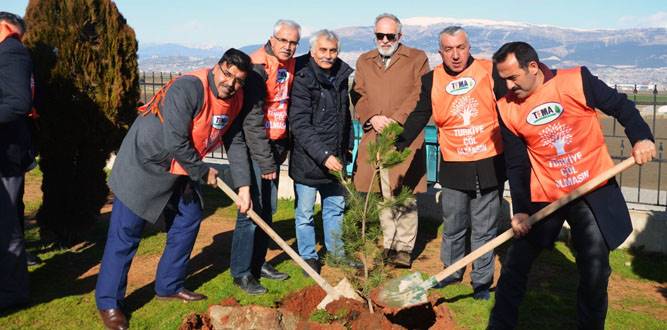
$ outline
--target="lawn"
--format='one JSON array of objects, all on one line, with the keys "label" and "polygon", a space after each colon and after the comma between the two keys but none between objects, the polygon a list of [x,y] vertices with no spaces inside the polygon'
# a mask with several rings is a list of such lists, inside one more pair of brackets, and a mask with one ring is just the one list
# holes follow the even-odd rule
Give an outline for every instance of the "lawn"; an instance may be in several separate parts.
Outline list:
[{"label": "lawn", "polygon": [[[231,296],[245,304],[273,306],[289,293],[313,284],[284,253],[272,247],[268,256],[280,271],[288,272],[292,278],[284,282],[261,281],[271,293],[261,296],[250,296],[233,286],[229,272],[229,252],[235,215],[234,205],[217,190],[206,189],[206,218],[202,225],[191,261],[186,287],[208,295],[208,301],[187,304],[154,300],[153,277],[165,240],[165,234],[157,227],[147,227],[137,255],[130,271],[126,303],[131,313],[131,326],[136,329],[176,329],[185,315],[194,312],[204,312],[208,305]],[[39,232],[32,221],[27,232],[28,248],[43,259],[45,263],[30,268],[32,304],[24,309],[0,312],[0,329],[101,329],[94,301],[94,287],[105,240],[109,210],[107,205],[91,234],[89,242],[67,249],[58,249],[51,245],[43,245],[39,240]],[[667,324],[667,256],[637,252],[618,250],[611,254],[613,272],[609,288],[610,306],[607,318],[608,329],[665,329]],[[554,250],[543,253],[534,266],[529,281],[529,291],[520,311],[520,329],[575,329],[575,303],[577,275],[573,254],[567,244],[559,242]],[[481,302],[473,300],[470,285],[465,283],[436,290],[443,297],[441,301],[451,310],[456,324],[461,328],[484,329],[494,301]],[[414,269],[429,273],[440,266],[438,257],[440,224],[421,218],[419,239],[425,244],[420,259],[415,262]],[[275,229],[294,246],[293,200],[281,200],[275,219]],[[32,172],[28,177],[26,205],[31,218],[39,205],[39,185],[41,178],[40,172]],[[325,271],[325,277],[333,282],[337,276],[335,271]]]}]

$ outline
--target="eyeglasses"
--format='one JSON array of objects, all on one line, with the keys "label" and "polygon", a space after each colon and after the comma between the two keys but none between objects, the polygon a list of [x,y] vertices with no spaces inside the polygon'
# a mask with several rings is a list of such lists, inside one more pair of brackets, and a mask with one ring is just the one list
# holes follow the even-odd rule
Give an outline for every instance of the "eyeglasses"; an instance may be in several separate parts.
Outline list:
[{"label": "eyeglasses", "polygon": [[233,83],[238,84],[242,87],[245,83],[245,79],[240,79],[236,77],[228,70],[224,68],[223,68],[221,64],[218,64],[219,67],[223,75],[228,79],[233,79]]},{"label": "eyeglasses", "polygon": [[282,38],[276,37],[278,36],[274,36],[272,37],[278,41],[283,44],[287,44],[288,46],[295,47],[298,45],[299,41],[293,41]]},{"label": "eyeglasses", "polygon": [[394,33],[389,34],[381,33],[375,33],[376,39],[379,41],[381,41],[386,37],[388,41],[395,41],[397,37],[397,34],[392,34]]}]

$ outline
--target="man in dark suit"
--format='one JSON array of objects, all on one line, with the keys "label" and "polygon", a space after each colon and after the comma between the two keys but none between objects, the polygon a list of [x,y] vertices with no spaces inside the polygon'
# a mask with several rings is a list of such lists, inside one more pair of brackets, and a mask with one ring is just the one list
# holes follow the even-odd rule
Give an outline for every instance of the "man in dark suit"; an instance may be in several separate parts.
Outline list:
[{"label": "man in dark suit", "polygon": [[24,182],[24,173],[33,161],[30,151],[30,129],[28,116],[32,103],[31,87],[32,63],[28,51],[21,41],[25,28],[24,21],[16,15],[0,11],[0,309],[27,303],[29,297],[28,278],[23,230],[20,222],[24,219],[19,214],[19,205],[21,201]]},{"label": "man in dark suit", "polygon": [[506,81],[508,92],[498,103],[508,176],[510,183],[514,214],[511,220],[512,228],[517,238],[507,252],[497,287],[495,304],[489,322],[489,329],[511,329],[517,326],[518,307],[525,293],[527,276],[532,264],[542,249],[552,246],[566,218],[570,226],[579,277],[577,296],[577,326],[581,329],[603,329],[607,310],[607,285],[610,274],[609,253],[626,239],[632,230],[629,213],[620,189],[613,178],[588,194],[570,202],[551,215],[531,227],[526,221],[529,216],[553,201],[567,194],[612,166],[613,162],[607,150],[598,119],[597,109],[615,118],[625,128],[626,134],[633,146],[632,154],[637,164],[649,162],[656,154],[652,133],[633,103],[591,74],[585,66],[553,71],[540,62],[536,52],[528,43],[512,42],[502,46],[493,57],[499,76]]}]

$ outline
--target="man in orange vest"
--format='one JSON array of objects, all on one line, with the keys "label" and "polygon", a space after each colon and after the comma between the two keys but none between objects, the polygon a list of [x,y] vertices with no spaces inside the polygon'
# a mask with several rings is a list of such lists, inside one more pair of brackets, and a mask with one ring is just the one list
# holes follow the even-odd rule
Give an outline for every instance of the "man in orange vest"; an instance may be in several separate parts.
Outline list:
[{"label": "man in orange vest", "polygon": [[[402,148],[415,138],[427,123],[431,114],[438,129],[438,140],[442,158],[440,164],[441,201],[443,216],[443,235],[441,249],[441,261],[449,266],[464,256],[466,235],[470,227],[471,249],[476,249],[496,237],[500,203],[505,177],[505,170],[502,154],[503,150],[496,112],[496,99],[505,91],[494,81],[491,61],[473,58],[470,54],[470,44],[465,31],[460,26],[453,26],[443,29],[439,36],[440,51],[444,63],[422,77],[421,94],[416,108],[404,125],[404,131],[396,146]],[[493,281],[494,265],[494,252],[489,252],[474,262],[471,278],[474,291],[473,298],[486,300],[490,298],[489,290]],[[462,281],[464,269],[443,280],[440,286]]]},{"label": "man in orange vest", "polygon": [[607,310],[607,285],[610,274],[609,253],[626,239],[632,230],[628,209],[616,181],[612,178],[592,192],[569,203],[550,216],[531,227],[525,222],[528,217],[551,202],[570,192],[612,166],[613,162],[608,152],[598,120],[596,108],[620,121],[633,147],[632,154],[639,165],[649,162],[656,154],[651,132],[632,102],[591,74],[585,66],[552,71],[539,61],[537,53],[528,43],[512,42],[504,45],[492,56],[500,77],[505,80],[508,93],[498,104],[514,213],[510,223],[517,238],[507,252],[496,292],[496,302],[490,317],[489,329],[511,329],[517,326],[518,307],[526,291],[527,275],[533,262],[542,249],[553,245],[565,219],[570,225],[579,276],[579,286],[577,292],[577,327],[581,329],[603,329]]},{"label": "man in orange vest", "polygon": [[31,140],[30,125],[28,116],[32,105],[31,86],[32,62],[28,51],[21,41],[25,28],[25,23],[19,16],[6,12],[0,12],[0,310],[27,303],[29,298],[29,282],[23,229],[22,202],[25,173],[34,159],[30,154]]},{"label": "man in orange vest", "polygon": [[[250,112],[242,123],[252,163],[251,180],[251,194],[255,210],[268,224],[272,224],[272,216],[276,209],[280,166],[285,161],[289,147],[287,116],[290,92],[294,76],[295,64],[294,56],[300,37],[300,26],[296,22],[282,19],[276,22],[273,29],[273,34],[265,45],[251,54],[254,70],[249,74],[245,91],[244,111]],[[265,260],[269,237],[245,214],[239,211],[234,232],[231,251],[230,270],[233,279],[233,283],[249,294],[264,294],[268,290],[257,281],[262,277],[273,280],[284,280],[288,278],[287,274],[278,271]]]},{"label": "man in orange vest", "polygon": [[207,153],[218,148],[223,140],[228,154],[233,182],[240,198],[237,205],[242,213],[251,207],[250,193],[249,162],[240,124],[242,118],[235,122],[236,116],[242,116],[243,85],[247,75],[252,69],[249,56],[235,49],[229,49],[215,66],[188,73],[169,82],[145,105],[139,108],[141,115],[135,120],[123,141],[114,163],[109,185],[115,196],[106,244],[95,291],[96,304],[105,327],[109,329],[127,329],[128,323],[122,310],[129,268],[141,238],[141,233],[146,221],[155,223],[160,216],[164,217],[167,229],[166,245],[156,273],[155,289],[158,299],[171,299],[185,302],[206,299],[204,295],[187,290],[184,286],[188,262],[202,219],[203,201],[200,190],[200,183],[215,186],[218,172],[202,160]]}]

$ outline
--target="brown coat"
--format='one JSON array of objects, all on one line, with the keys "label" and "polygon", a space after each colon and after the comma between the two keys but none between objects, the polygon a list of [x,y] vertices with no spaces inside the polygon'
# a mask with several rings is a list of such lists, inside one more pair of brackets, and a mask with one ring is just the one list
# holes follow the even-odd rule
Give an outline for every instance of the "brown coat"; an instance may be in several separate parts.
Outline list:
[{"label": "brown coat", "polygon": [[[426,54],[420,50],[401,45],[392,56],[389,65],[385,70],[380,54],[376,49],[363,54],[357,60],[353,89],[353,101],[357,95],[358,99],[355,105],[355,115],[365,129],[358,150],[357,166],[354,181],[357,191],[367,192],[374,169],[368,164],[367,143],[376,139],[376,133],[368,123],[369,119],[376,115],[382,115],[392,118],[402,125],[415,107],[418,99],[421,86],[421,76],[430,70]],[[409,158],[403,163],[396,166],[390,170],[390,180],[392,189],[396,194],[403,185],[411,189],[416,193],[426,191],[424,136],[422,132],[409,147],[412,152]],[[378,185],[374,183],[373,191],[377,191]]]}]

